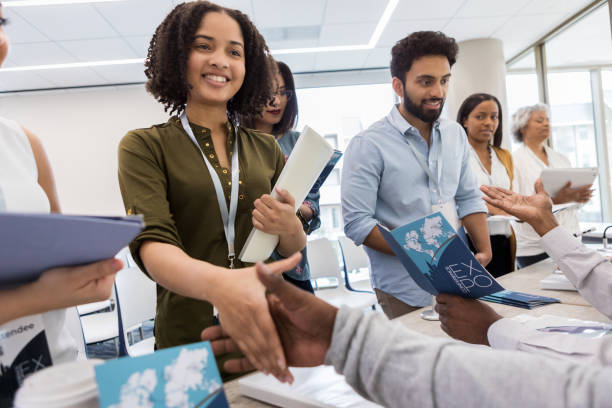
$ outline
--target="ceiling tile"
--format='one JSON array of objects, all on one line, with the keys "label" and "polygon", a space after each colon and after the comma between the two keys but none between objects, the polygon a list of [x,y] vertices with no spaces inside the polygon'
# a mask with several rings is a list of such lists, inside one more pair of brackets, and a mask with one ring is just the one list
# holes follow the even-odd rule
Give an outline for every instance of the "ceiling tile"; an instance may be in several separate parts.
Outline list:
[{"label": "ceiling tile", "polygon": [[521,15],[538,14],[551,14],[549,13],[558,14],[572,14],[578,11],[593,1],[590,0],[531,0],[531,2],[524,7],[520,12]]},{"label": "ceiling tile", "polygon": [[302,26],[321,25],[323,21],[323,17],[326,0],[310,0],[306,1],[300,0],[252,0],[254,9],[253,12],[255,23],[258,28],[277,27]]},{"label": "ceiling tile", "polygon": [[3,9],[4,17],[8,19],[9,23],[6,25],[5,29],[9,37],[12,44],[28,42],[37,42],[48,41],[49,39],[33,26],[27,22],[11,8]]},{"label": "ceiling tile", "polygon": [[391,51],[389,47],[378,47],[371,50],[364,64],[364,68],[378,68],[383,67],[388,68],[390,65],[391,55]]},{"label": "ceiling tile", "polygon": [[79,61],[94,61],[120,59],[136,58],[137,54],[132,49],[129,45],[120,38],[109,38],[107,39],[97,39],[73,41],[64,41],[57,44],[63,48],[75,57]]},{"label": "ceiling tile", "polygon": [[54,85],[49,81],[39,76],[35,73],[31,71],[27,71],[23,72],[0,72],[0,91],[12,91],[32,89],[42,89],[50,87]]},{"label": "ceiling tile", "polygon": [[281,61],[287,64],[290,68],[293,73],[302,72],[309,72],[313,71],[314,67],[315,59],[315,53],[310,53],[306,54],[292,54],[273,56],[277,61]]},{"label": "ceiling tile", "polygon": [[504,47],[504,54],[506,59],[513,57],[518,52],[525,48],[537,40],[548,31],[557,24],[557,22],[563,18],[563,14],[549,14],[539,15],[517,16],[510,19],[499,29],[494,32],[491,36],[502,40]]},{"label": "ceiling tile", "polygon": [[347,45],[352,45],[367,44],[369,41],[376,27],[376,23],[362,23],[360,24],[327,24],[322,27],[319,43],[320,46]]},{"label": "ceiling tile", "polygon": [[498,1],[486,0],[468,0],[460,9],[454,17],[457,18],[492,17],[507,16],[513,16],[523,9],[531,0]]},{"label": "ceiling tile", "polygon": [[429,30],[438,31],[443,29],[448,20],[444,19],[445,20],[418,20],[392,21],[388,23],[379,40],[377,46],[392,46],[397,42],[411,33],[417,31]]},{"label": "ceiling tile", "polygon": [[15,44],[10,48],[9,53],[11,60],[20,66],[65,63],[76,62],[75,58],[55,43],[51,42],[43,42],[39,43],[29,43]]},{"label": "ceiling tile", "polygon": [[119,65],[99,67],[92,68],[92,70],[105,79],[108,83],[115,84],[128,83],[143,82],[147,81],[144,72],[145,67],[141,64],[127,64],[125,65]]},{"label": "ceiling tile", "polygon": [[[155,0],[155,6],[151,7],[152,0],[131,0],[128,1],[98,4],[95,7],[104,18],[120,35],[127,36],[152,35],[157,27],[174,7],[171,1],[167,0]],[[127,18],[129,16],[134,18]]]},{"label": "ceiling tile", "polygon": [[276,41],[272,41],[267,43],[270,50],[274,51],[275,50],[299,48],[318,47],[318,39],[310,39],[308,40],[294,40]]},{"label": "ceiling tile", "polygon": [[69,69],[56,69],[40,71],[37,74],[44,79],[46,79],[53,83],[55,87],[66,87],[83,86],[107,84],[107,82],[104,78],[100,76],[90,68],[71,68]]},{"label": "ceiling tile", "polygon": [[152,37],[150,34],[145,36],[136,36],[124,37],[124,39],[136,54],[139,58],[144,58],[147,56],[148,48]]},{"label": "ceiling tile", "polygon": [[378,22],[388,3],[388,0],[328,0],[326,6],[324,18],[324,24],[355,23],[374,22]]},{"label": "ceiling tile", "polygon": [[[97,11],[92,4],[67,4],[63,5],[28,7],[20,8],[18,12],[22,17],[39,30],[50,39],[54,41],[87,39],[94,38],[103,38],[115,36],[117,34],[110,25]],[[136,21],[139,19],[131,18],[127,18],[123,17],[129,21]]]},{"label": "ceiling tile", "polygon": [[508,21],[510,17],[490,17],[488,18],[480,18],[452,19],[444,29],[444,33],[448,36],[454,37],[457,42],[480,38],[487,38],[491,36],[491,34],[498,30]]},{"label": "ceiling tile", "polygon": [[316,54],[315,65],[315,70],[318,71],[340,70],[347,69],[361,69],[370,53],[370,50],[364,50],[362,51],[325,52]]},{"label": "ceiling tile", "polygon": [[451,18],[466,0],[429,0],[425,1],[405,0],[404,1],[400,1],[393,14],[392,20],[415,20],[426,19],[424,20]]},{"label": "ceiling tile", "polygon": [[240,10],[242,13],[247,14],[252,19],[253,13],[252,4],[251,0],[214,0],[215,3],[228,8]]}]

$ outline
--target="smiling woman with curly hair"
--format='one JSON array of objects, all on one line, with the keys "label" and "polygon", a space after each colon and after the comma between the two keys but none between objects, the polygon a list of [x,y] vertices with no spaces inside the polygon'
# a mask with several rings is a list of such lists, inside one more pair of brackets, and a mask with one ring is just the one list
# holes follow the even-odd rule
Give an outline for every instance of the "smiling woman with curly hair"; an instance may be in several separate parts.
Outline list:
[{"label": "smiling woman with curly hair", "polygon": [[[196,342],[203,329],[214,324],[213,303],[226,330],[239,338],[240,350],[257,361],[258,368],[284,379],[290,378],[280,344],[266,301],[263,287],[256,277],[254,268],[237,259],[252,227],[280,237],[276,252],[284,258],[303,249],[306,241],[300,220],[296,217],[294,199],[285,190],[279,191],[280,201],[269,195],[284,165],[284,155],[272,136],[241,127],[235,122],[238,116],[259,113],[272,96],[268,49],[263,38],[244,13],[203,1],[179,4],[158,27],[151,41],[146,62],[147,89],[173,116],[166,123],[131,131],[124,137],[119,146],[119,180],[125,208],[129,214],[143,214],[147,228],[130,244],[132,255],[142,270],[159,285],[155,327],[155,344],[158,349]],[[279,273],[296,265],[299,256],[271,264]]]}]

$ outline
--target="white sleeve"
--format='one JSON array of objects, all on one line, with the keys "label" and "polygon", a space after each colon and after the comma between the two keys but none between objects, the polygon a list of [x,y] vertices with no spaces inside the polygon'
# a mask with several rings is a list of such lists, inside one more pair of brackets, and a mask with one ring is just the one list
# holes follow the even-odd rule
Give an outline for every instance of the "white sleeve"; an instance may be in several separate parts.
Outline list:
[{"label": "white sleeve", "polygon": [[494,350],[488,347],[470,345],[449,339],[428,337],[408,329],[400,323],[389,321],[378,313],[365,314],[360,310],[342,307],[337,314],[330,348],[326,356],[325,363],[333,366],[337,372],[344,375],[347,382],[364,397],[387,407],[500,407],[507,406],[530,407],[567,407],[610,406],[609,390],[612,386],[612,367],[595,367],[516,351]]},{"label": "white sleeve", "polygon": [[612,263],[606,258],[593,249],[586,248],[583,244],[562,226],[558,226],[543,236],[541,242],[544,249],[551,257],[568,279],[578,290],[580,294],[600,312],[612,319],[612,272]]}]

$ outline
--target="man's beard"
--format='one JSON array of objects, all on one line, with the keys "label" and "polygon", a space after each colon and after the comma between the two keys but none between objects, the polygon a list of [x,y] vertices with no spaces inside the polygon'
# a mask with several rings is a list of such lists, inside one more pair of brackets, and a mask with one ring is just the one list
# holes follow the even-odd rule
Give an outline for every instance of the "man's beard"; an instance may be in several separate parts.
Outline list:
[{"label": "man's beard", "polygon": [[[444,103],[444,100],[439,98],[433,98],[421,101],[420,105],[415,104],[407,94],[404,89],[403,107],[404,105],[405,110],[422,121],[426,123],[432,123],[438,119],[442,111]],[[441,101],[440,108],[437,110],[425,109],[424,104],[431,101]]]}]

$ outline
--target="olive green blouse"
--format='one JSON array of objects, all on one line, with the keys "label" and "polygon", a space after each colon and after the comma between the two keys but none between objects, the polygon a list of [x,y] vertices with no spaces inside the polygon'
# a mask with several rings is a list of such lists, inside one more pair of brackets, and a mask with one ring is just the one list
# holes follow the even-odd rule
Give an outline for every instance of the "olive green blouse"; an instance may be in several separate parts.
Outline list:
[{"label": "olive green blouse", "polygon": [[[127,214],[143,214],[146,227],[130,245],[131,252],[138,265],[147,273],[138,252],[142,243],[149,240],[175,245],[191,257],[224,267],[228,266],[228,249],[215,189],[202,155],[186,133],[177,117],[172,117],[167,123],[129,132],[122,140],[119,146],[119,183]],[[271,191],[284,166],[284,156],[273,136],[237,126],[235,138],[232,125],[228,122],[228,132],[227,151],[231,158],[234,143],[238,142],[239,166],[239,197],[235,228],[235,250],[239,254],[252,228],[251,214],[254,200]],[[155,321],[156,348],[165,348],[199,341],[201,331],[213,324],[213,308],[210,303],[181,296],[157,285],[157,311]],[[213,146],[210,130],[191,123],[192,129],[200,147],[215,169],[222,183],[227,203],[231,192],[231,169],[221,167]],[[239,268],[247,265],[236,259],[235,266]]]}]

